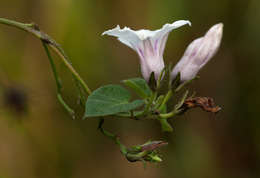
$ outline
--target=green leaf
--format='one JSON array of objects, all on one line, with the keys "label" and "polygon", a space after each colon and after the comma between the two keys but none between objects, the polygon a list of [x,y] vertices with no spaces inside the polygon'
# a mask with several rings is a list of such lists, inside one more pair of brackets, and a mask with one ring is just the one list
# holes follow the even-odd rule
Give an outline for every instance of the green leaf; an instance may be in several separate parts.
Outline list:
[{"label": "green leaf", "polygon": [[141,100],[136,100],[132,102],[129,102],[130,98],[131,97],[129,92],[124,88],[119,85],[107,85],[102,87],[101,87],[94,91],[88,98],[86,104],[85,108],[86,107],[85,111],[84,118],[89,117],[94,117],[112,115],[123,112],[125,112],[133,110],[143,105],[145,101]]},{"label": "green leaf", "polygon": [[140,78],[135,78],[131,79],[128,79],[123,81],[124,84],[129,87],[133,89],[139,96],[143,98],[147,98],[151,96],[152,94],[152,92],[144,79]]},{"label": "green leaf", "polygon": [[127,117],[136,117],[140,116],[143,112],[144,111],[135,111],[131,112],[127,111],[129,112],[123,112],[115,115],[118,115],[116,116]]}]

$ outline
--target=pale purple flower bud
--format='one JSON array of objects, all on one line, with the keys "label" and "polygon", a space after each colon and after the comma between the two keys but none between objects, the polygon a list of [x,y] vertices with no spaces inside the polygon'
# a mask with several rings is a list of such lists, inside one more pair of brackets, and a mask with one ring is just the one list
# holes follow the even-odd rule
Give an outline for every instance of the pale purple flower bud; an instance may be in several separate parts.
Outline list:
[{"label": "pale purple flower bud", "polygon": [[182,80],[180,81],[184,81],[193,79],[199,71],[216,53],[220,45],[222,37],[223,28],[223,24],[219,23],[210,28],[208,32],[206,33],[204,37],[199,38],[193,41],[187,48],[183,56],[174,68],[171,74],[172,80],[176,77],[179,72]]},{"label": "pale purple flower bud", "polygon": [[187,24],[191,25],[189,21],[181,20],[175,22],[171,24],[166,24],[160,29],[154,31],[146,30],[142,29],[142,30],[135,31],[125,26],[122,30],[119,25],[115,28],[104,32],[102,35],[108,35],[117,37],[119,41],[136,51],[140,58],[141,70],[143,76],[146,81],[148,81],[150,76],[153,71],[157,80],[159,76],[164,67],[163,54],[168,35],[172,30],[180,27]]}]

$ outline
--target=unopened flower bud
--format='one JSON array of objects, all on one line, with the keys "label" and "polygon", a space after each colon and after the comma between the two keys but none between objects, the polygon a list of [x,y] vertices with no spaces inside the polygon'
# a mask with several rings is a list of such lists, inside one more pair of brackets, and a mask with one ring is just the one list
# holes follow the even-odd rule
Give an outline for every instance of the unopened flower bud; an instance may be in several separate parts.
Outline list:
[{"label": "unopened flower bud", "polygon": [[148,141],[148,142],[142,145],[133,146],[132,148],[128,149],[126,155],[125,155],[128,161],[133,162],[140,161],[157,162],[161,162],[162,160],[159,156],[157,152],[157,150],[163,146],[167,145],[169,143],[162,141]]},{"label": "unopened flower bud", "polygon": [[219,23],[210,28],[208,32],[206,33],[204,37],[199,38],[193,41],[187,48],[183,56],[173,70],[171,74],[172,80],[176,77],[178,73],[180,73],[181,79],[181,81],[185,81],[193,79],[199,71],[216,53],[220,45],[222,37],[223,28],[223,24]]}]

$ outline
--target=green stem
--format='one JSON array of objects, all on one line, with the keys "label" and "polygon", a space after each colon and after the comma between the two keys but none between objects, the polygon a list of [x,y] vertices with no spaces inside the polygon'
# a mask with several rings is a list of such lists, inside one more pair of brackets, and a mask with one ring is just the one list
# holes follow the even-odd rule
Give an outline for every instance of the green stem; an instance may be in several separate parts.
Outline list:
[{"label": "green stem", "polygon": [[199,79],[199,76],[196,76],[190,80],[188,80],[180,84],[175,90],[175,92],[178,92],[187,85],[193,82],[194,80]]},{"label": "green stem", "polygon": [[51,66],[55,80],[57,88],[57,92],[60,93],[62,88],[62,86],[59,78],[58,75],[55,64],[54,65],[54,61],[51,55],[47,45],[42,41],[42,44],[44,48],[48,58],[51,65]]},{"label": "green stem", "polygon": [[104,118],[100,119],[99,124],[99,128],[102,134],[111,139],[118,145],[119,145],[120,149],[120,150],[124,156],[125,155],[127,154],[127,149],[120,141],[118,137],[118,136],[115,135],[107,131],[103,128],[104,119],[102,119]]},{"label": "green stem", "polygon": [[33,35],[38,38],[48,43],[57,43],[52,39],[46,34],[40,31],[39,27],[36,24],[32,23],[29,24],[17,22],[15,21],[3,18],[0,18],[0,23],[3,24],[13,27],[15,27],[22,30],[32,34]]},{"label": "green stem", "polygon": [[62,97],[63,96],[59,93],[57,93],[57,96],[58,100],[60,103],[65,109],[72,117],[74,120],[75,118],[75,114],[74,110],[70,108],[70,106],[66,103]]},{"label": "green stem", "polygon": [[75,118],[75,114],[74,110],[70,108],[68,104],[66,104],[66,103],[62,97],[61,93],[62,85],[59,79],[55,64],[54,63],[53,59],[47,45],[42,41],[42,43],[48,58],[51,65],[51,66],[54,76],[56,82],[57,90],[57,96],[58,100],[60,103],[65,109],[72,117],[73,118]]},{"label": "green stem", "polygon": [[162,103],[158,109],[160,112],[162,110],[165,105],[172,96],[173,94],[172,90],[169,90],[165,97],[164,98],[162,102]]},{"label": "green stem", "polygon": [[166,119],[173,117],[177,114],[175,110],[172,110],[174,111],[164,114],[160,114],[159,116],[161,117],[159,118]]},{"label": "green stem", "polygon": [[149,114],[149,111],[153,103],[157,97],[157,92],[154,92],[151,97],[150,97],[148,102],[146,106],[145,107],[144,111],[138,116],[140,117],[141,116],[145,116],[148,112]]},{"label": "green stem", "polygon": [[62,61],[65,65],[70,71],[75,78],[77,80],[78,80],[81,85],[86,93],[90,95],[91,93],[91,91],[87,85],[84,81],[76,71],[70,63],[64,51],[57,42],[50,37],[50,36],[45,33],[41,31],[37,25],[33,23],[29,24],[22,23],[7,19],[3,18],[0,18],[0,23],[20,29],[32,34],[33,35],[38,38],[44,43],[47,45],[49,45],[59,56],[62,60]]},{"label": "green stem", "polygon": [[11,20],[3,18],[0,18],[0,23],[10,26],[16,27],[21,29],[25,31],[28,31],[28,29],[33,27],[36,25],[32,23],[31,24],[27,24],[18,22]]},{"label": "green stem", "polygon": [[87,85],[84,81],[76,71],[70,63],[66,58],[67,58],[66,55],[63,54],[60,49],[59,49],[55,46],[51,44],[50,46],[59,56],[62,60],[66,67],[70,70],[72,74],[78,81],[82,86],[85,92],[90,95],[91,93],[91,91]]}]

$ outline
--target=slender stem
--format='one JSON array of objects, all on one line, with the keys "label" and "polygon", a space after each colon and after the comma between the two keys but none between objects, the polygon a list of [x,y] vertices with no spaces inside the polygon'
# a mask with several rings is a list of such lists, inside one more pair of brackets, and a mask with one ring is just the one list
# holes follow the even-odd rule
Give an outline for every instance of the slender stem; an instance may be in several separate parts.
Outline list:
[{"label": "slender stem", "polygon": [[173,111],[165,114],[160,114],[160,116],[159,114],[160,118],[167,119],[175,116],[177,113],[174,109]]},{"label": "slender stem", "polygon": [[75,114],[74,110],[70,108],[70,106],[66,103],[62,97],[63,96],[59,93],[57,93],[57,96],[58,100],[60,103],[64,108],[72,117],[72,119],[75,119]]},{"label": "slender stem", "polygon": [[55,64],[54,65],[54,61],[51,55],[47,45],[43,42],[42,43],[42,44],[44,48],[48,58],[51,65],[51,66],[54,76],[57,87],[58,94],[59,92],[60,94],[62,87],[59,77],[58,76],[58,75]]},{"label": "slender stem", "polygon": [[154,108],[156,110],[160,107],[163,101],[165,96],[164,95],[160,95],[162,96],[159,96],[156,100]]},{"label": "slender stem", "polygon": [[120,150],[124,156],[125,155],[127,154],[127,149],[120,141],[118,137],[118,136],[115,135],[107,131],[103,128],[104,119],[102,117],[99,121],[99,130],[100,130],[102,134],[111,139],[118,145],[119,145],[120,149]]},{"label": "slender stem", "polygon": [[33,23],[29,24],[22,23],[7,19],[3,18],[0,18],[0,23],[20,29],[32,34],[33,35],[43,41],[45,44],[50,46],[60,57],[65,65],[70,71],[72,73],[76,80],[80,81],[79,82],[82,86],[85,92],[90,95],[91,93],[91,91],[87,85],[84,81],[76,71],[73,67],[68,60],[68,58],[65,53],[63,49],[61,48],[59,44],[48,35],[40,30],[38,26],[37,25]]},{"label": "slender stem", "polygon": [[33,23],[29,24],[22,23],[7,19],[3,18],[0,18],[0,23],[11,26],[16,27],[17,27],[26,31],[28,31],[28,28],[35,26],[34,25]]},{"label": "slender stem", "polygon": [[42,41],[42,43],[48,58],[51,65],[51,66],[54,76],[56,82],[57,90],[57,96],[58,100],[69,114],[71,115],[73,119],[75,118],[75,114],[74,110],[70,108],[68,104],[66,103],[62,97],[61,92],[62,86],[57,73],[56,67],[54,63],[53,59],[47,45]]},{"label": "slender stem", "polygon": [[3,18],[0,18],[0,23],[3,24],[20,29],[32,34],[33,35],[38,38],[48,43],[57,43],[52,39],[48,36],[48,35],[43,32],[41,32],[39,28],[36,24],[32,23],[28,24],[22,23],[7,19]]},{"label": "slender stem", "polygon": [[196,76],[190,80],[188,80],[180,84],[175,90],[175,92],[178,92],[183,88],[194,81],[194,80],[199,79],[199,76]]},{"label": "slender stem", "polygon": [[164,106],[172,96],[173,94],[172,90],[169,90],[165,97],[164,98],[161,105],[160,106],[158,110],[161,111],[162,110]]},{"label": "slender stem", "polygon": [[90,95],[91,93],[91,91],[87,85],[84,81],[76,71],[66,58],[57,47],[51,44],[50,46],[59,56],[62,60],[66,67],[70,70],[72,74],[79,82],[82,86],[85,92]]},{"label": "slender stem", "polygon": [[140,114],[138,117],[144,116],[148,113],[149,113],[150,110],[152,105],[153,105],[154,100],[157,98],[157,92],[154,92],[151,97],[150,97],[148,102],[144,109],[145,110],[141,113]]}]

